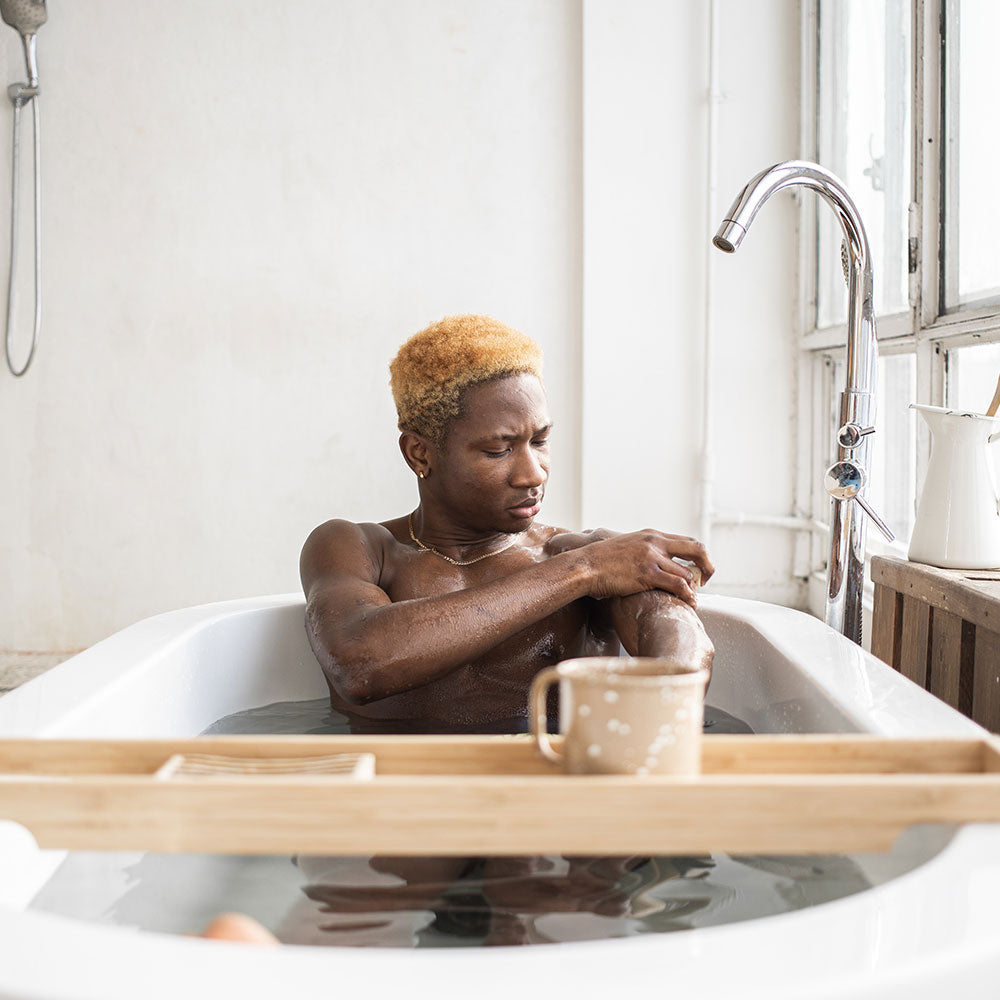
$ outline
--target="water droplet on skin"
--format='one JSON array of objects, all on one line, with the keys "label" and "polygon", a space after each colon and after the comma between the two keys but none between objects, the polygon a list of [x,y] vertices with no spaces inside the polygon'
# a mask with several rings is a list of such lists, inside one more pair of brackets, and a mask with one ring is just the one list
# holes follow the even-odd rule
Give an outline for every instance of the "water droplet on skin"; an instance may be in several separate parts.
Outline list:
[{"label": "water droplet on skin", "polygon": [[608,703],[614,703],[619,700],[619,696],[617,692],[613,690],[607,690],[604,694],[604,700]]},{"label": "water droplet on skin", "polygon": [[613,718],[608,720],[606,726],[609,731],[614,732],[618,730],[621,724],[617,718]]},{"label": "water droplet on skin", "polygon": [[601,753],[601,747],[596,744],[590,744],[587,749],[587,755],[592,758],[598,757]]}]

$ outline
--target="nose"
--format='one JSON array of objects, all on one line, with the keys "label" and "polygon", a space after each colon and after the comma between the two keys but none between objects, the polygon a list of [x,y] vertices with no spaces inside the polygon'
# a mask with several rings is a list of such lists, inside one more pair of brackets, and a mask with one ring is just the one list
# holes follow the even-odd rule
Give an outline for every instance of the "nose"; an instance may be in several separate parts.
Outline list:
[{"label": "nose", "polygon": [[540,453],[530,445],[517,450],[515,463],[512,469],[510,482],[512,486],[519,488],[536,489],[544,484],[548,477],[548,465],[547,456]]}]

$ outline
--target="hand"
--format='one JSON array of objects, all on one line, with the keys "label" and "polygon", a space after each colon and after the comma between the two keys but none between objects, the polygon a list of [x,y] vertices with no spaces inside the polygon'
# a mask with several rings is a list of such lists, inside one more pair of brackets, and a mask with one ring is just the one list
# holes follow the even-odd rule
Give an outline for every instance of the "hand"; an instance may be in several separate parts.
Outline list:
[{"label": "hand", "polygon": [[626,596],[648,590],[659,590],[672,593],[694,607],[696,603],[692,571],[674,560],[680,558],[695,563],[701,574],[701,583],[707,582],[714,572],[714,567],[703,545],[692,537],[668,534],[651,529],[620,535],[585,546],[578,550],[582,558],[586,559],[593,575],[589,596],[599,599]]}]

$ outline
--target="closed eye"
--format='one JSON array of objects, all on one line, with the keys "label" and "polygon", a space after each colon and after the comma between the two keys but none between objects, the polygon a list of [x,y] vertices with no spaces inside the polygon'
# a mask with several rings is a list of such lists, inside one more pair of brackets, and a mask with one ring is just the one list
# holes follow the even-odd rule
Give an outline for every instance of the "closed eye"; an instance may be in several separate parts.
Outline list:
[{"label": "closed eye", "polygon": [[501,451],[490,451],[488,450],[484,451],[484,454],[492,458],[498,458],[503,457],[509,453],[510,449],[505,449]]}]

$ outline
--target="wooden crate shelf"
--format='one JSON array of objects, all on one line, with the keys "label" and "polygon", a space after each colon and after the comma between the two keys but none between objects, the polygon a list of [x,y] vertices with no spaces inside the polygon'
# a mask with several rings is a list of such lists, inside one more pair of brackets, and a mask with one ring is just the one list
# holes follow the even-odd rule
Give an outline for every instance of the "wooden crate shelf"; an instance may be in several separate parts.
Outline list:
[{"label": "wooden crate shelf", "polygon": [[[865,735],[749,736],[705,737],[703,773],[696,778],[561,775],[539,758],[529,736],[448,737],[210,737],[191,740],[0,740],[0,817],[21,823],[46,848],[251,853],[480,855],[567,854],[816,853],[888,849],[903,830],[918,823],[1000,822],[1000,739],[889,740]],[[262,774],[259,762],[271,756],[282,761],[338,753],[374,753],[376,774],[367,781],[336,774]],[[256,766],[245,774],[156,776],[172,755],[197,753],[253,758]]]},{"label": "wooden crate shelf", "polygon": [[875,588],[872,628],[872,653],[956,709],[993,732],[1000,731],[1000,571],[947,570],[896,558],[872,557],[871,575]]}]

